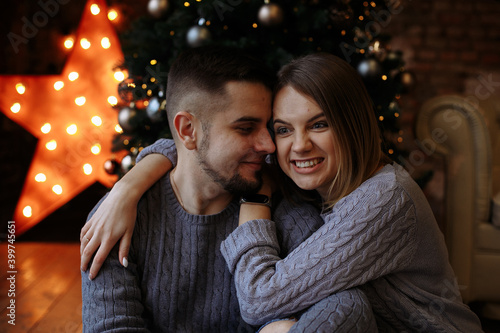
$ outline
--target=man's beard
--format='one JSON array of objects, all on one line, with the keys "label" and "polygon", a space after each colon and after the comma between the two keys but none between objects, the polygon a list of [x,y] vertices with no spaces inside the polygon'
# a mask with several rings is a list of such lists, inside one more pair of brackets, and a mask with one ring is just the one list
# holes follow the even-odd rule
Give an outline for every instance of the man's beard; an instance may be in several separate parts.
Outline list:
[{"label": "man's beard", "polygon": [[213,181],[221,186],[226,191],[236,196],[239,196],[243,194],[256,192],[262,185],[262,175],[261,171],[255,173],[255,180],[248,180],[244,178],[238,173],[229,178],[225,177],[218,171],[210,165],[207,157],[209,149],[209,138],[205,137],[202,141],[200,146],[198,155],[197,156],[198,162],[202,168]]}]

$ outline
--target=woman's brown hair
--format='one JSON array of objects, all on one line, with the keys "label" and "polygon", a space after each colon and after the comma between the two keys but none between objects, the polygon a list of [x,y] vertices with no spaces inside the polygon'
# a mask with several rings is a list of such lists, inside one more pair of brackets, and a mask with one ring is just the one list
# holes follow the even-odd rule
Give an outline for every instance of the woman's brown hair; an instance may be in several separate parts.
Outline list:
[{"label": "woman's brown hair", "polygon": [[292,61],[281,69],[278,74],[278,82],[275,89],[275,93],[288,85],[298,92],[313,99],[323,111],[334,136],[338,165],[337,173],[330,187],[328,197],[323,203],[323,207],[330,208],[339,200],[350,193],[373,174],[383,162],[388,161],[381,149],[381,137],[372,102],[361,78],[355,69],[345,61],[331,54],[323,53],[318,53],[305,56]]}]

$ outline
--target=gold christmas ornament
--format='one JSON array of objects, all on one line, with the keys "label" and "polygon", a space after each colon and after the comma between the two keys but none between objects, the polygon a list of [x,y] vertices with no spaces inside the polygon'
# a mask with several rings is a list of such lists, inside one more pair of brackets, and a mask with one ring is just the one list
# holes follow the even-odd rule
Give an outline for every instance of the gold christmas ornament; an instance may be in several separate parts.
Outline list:
[{"label": "gold christmas ornament", "polygon": [[282,23],[284,18],[284,14],[282,9],[279,5],[270,3],[265,3],[260,9],[258,13],[258,19],[260,23],[266,26],[274,26],[278,25]]},{"label": "gold christmas ornament", "polygon": [[169,8],[169,1],[167,0],[149,0],[149,2],[147,6],[148,11],[150,15],[156,18],[160,18],[164,16],[168,10]]}]

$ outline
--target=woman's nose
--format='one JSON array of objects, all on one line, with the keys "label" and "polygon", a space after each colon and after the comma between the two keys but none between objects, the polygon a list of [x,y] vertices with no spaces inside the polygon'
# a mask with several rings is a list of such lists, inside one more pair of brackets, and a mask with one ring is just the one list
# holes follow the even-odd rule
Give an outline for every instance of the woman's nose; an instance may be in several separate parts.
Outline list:
[{"label": "woman's nose", "polygon": [[292,148],[293,151],[299,153],[311,150],[312,148],[312,144],[310,139],[307,133],[302,133],[296,132],[296,133],[293,139]]}]

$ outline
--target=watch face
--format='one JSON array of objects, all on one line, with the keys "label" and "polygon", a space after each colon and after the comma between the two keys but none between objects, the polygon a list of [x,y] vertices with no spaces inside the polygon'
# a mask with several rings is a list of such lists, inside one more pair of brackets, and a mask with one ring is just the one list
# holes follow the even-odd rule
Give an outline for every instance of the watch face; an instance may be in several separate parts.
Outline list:
[{"label": "watch face", "polygon": [[247,202],[261,203],[264,204],[269,202],[269,197],[265,195],[261,194],[250,194],[243,196],[242,201]]}]

